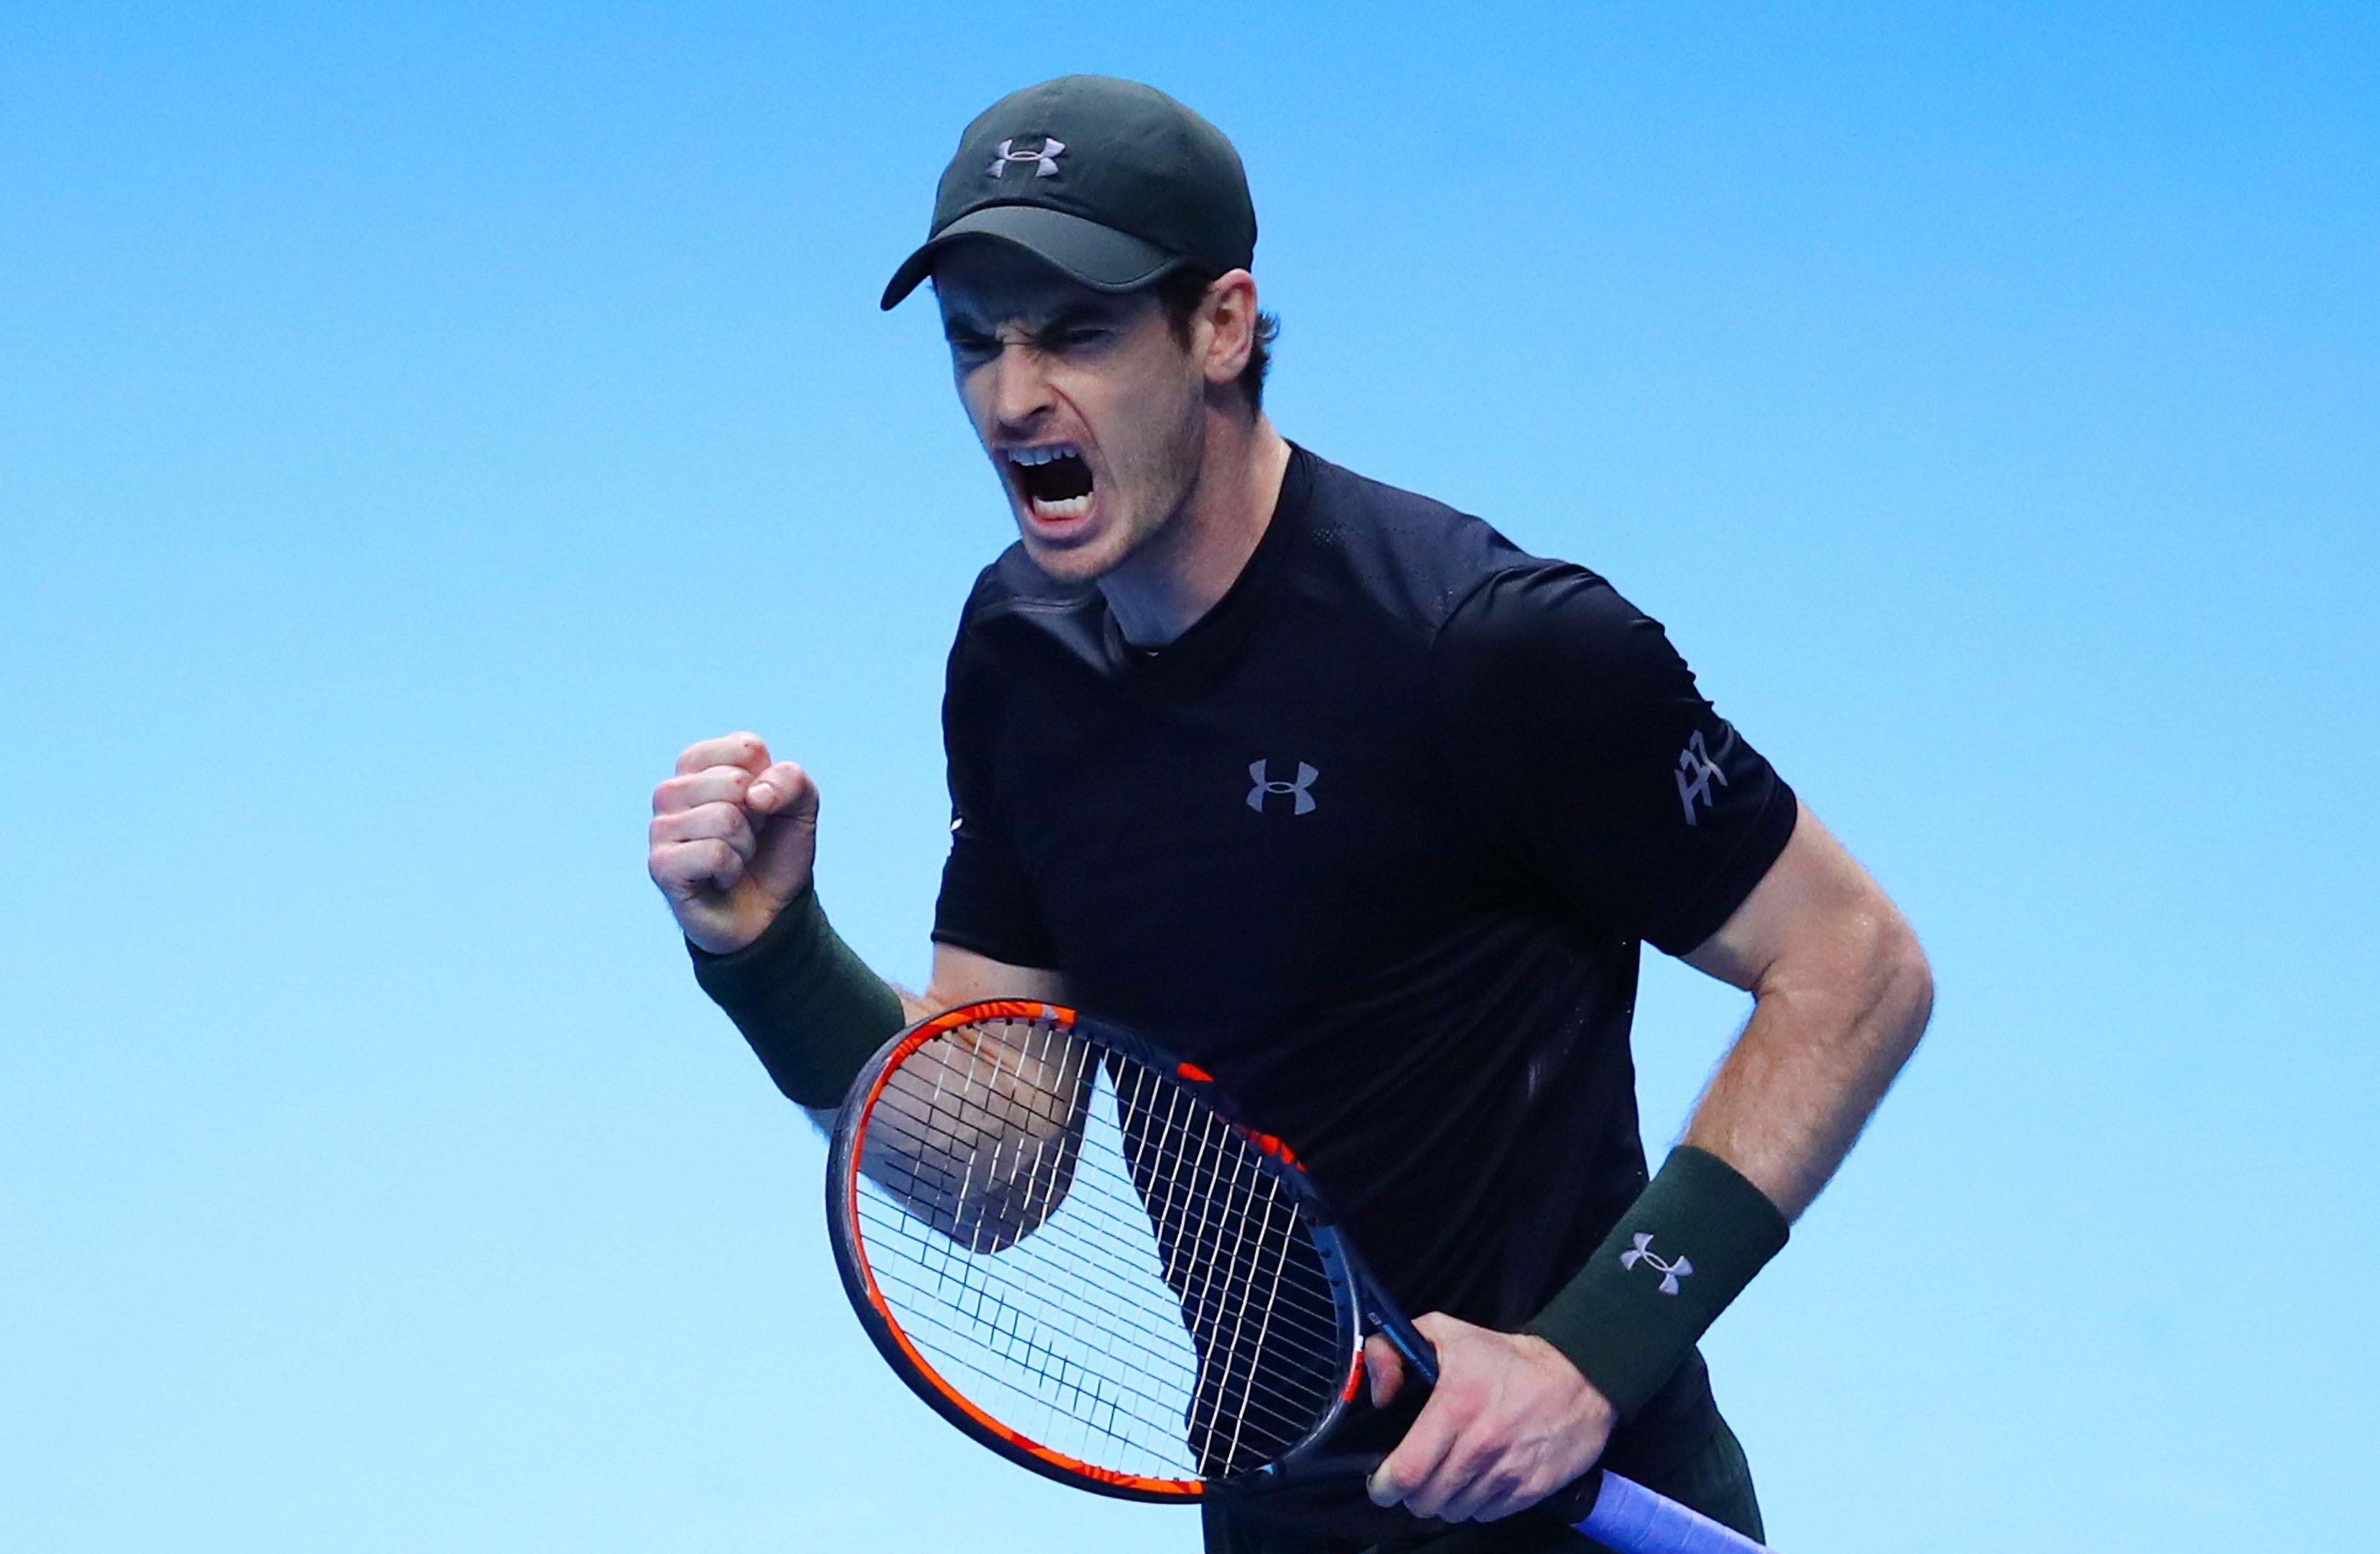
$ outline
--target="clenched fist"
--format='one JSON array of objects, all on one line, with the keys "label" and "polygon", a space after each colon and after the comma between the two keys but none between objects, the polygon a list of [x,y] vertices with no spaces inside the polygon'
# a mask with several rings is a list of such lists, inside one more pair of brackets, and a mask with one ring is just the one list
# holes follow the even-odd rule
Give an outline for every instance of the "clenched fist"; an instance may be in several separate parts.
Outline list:
[{"label": "clenched fist", "polygon": [[811,778],[796,764],[772,761],[765,742],[748,732],[693,744],[678,757],[674,775],[655,788],[649,838],[649,869],[688,940],[706,952],[724,953],[751,943],[811,880],[819,797]]}]

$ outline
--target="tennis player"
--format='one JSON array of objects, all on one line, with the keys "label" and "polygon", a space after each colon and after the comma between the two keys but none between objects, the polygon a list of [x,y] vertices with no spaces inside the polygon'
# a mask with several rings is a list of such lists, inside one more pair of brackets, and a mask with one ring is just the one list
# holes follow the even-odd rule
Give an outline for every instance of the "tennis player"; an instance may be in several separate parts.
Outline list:
[{"label": "tennis player", "polygon": [[[1073,76],[1009,95],[970,124],[940,182],[929,238],[897,268],[882,306],[931,281],[960,397],[1019,531],[972,590],[949,662],[943,724],[953,819],[923,997],[889,987],[836,939],[811,883],[820,796],[808,775],[748,733],[696,744],[654,794],[649,867],[688,940],[698,974],[789,1098],[828,1119],[863,1061],[908,1018],[1002,995],[1068,1002],[1136,1028],[1203,1066],[1298,1152],[1443,1362],[1425,1402],[1375,1340],[1369,1396],[1333,1447],[1393,1449],[1372,1476],[1207,1503],[1208,1548],[1250,1554],[1585,1549],[1579,1534],[1519,1513],[1598,1461],[1754,1536],[1762,1525],[1743,1453],[1717,1409],[1697,1338],[1789,1237],[1917,1041],[1931,1006],[1929,969],[1902,917],[1744,736],[1716,713],[1661,627],[1585,566],[1527,555],[1480,519],[1361,478],[1282,438],[1261,407],[1273,323],[1251,273],[1257,227],[1238,155],[1211,124],[1146,85]],[[1658,1175],[1641,1149],[1628,1038],[1642,943],[1755,995],[1754,1011]]]}]

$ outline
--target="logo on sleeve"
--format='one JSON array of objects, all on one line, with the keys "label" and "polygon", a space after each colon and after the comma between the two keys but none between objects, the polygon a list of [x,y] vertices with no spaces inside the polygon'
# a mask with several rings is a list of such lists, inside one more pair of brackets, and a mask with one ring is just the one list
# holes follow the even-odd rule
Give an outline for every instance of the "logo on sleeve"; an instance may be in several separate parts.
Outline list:
[{"label": "logo on sleeve", "polygon": [[1685,821],[1690,827],[1697,823],[1697,803],[1706,808],[1715,808],[1715,796],[1710,790],[1712,782],[1728,786],[1728,778],[1707,751],[1703,734],[1698,730],[1692,734],[1686,747],[1680,754],[1674,776],[1683,808]]},{"label": "logo on sleeve", "polygon": [[1058,159],[1066,150],[1064,143],[1052,138],[1043,137],[1037,147],[1018,151],[1016,139],[1002,140],[996,149],[996,156],[987,168],[987,176],[995,178],[1004,177],[1006,166],[1011,164],[1031,164],[1035,166],[1034,177],[1048,177],[1056,176],[1060,170]]},{"label": "logo on sleeve", "polygon": [[1292,814],[1302,816],[1313,812],[1318,806],[1310,790],[1318,775],[1316,768],[1303,761],[1297,763],[1295,781],[1272,780],[1269,776],[1269,760],[1259,759],[1251,763],[1248,770],[1253,784],[1246,799],[1247,807],[1263,814],[1269,799],[1278,795],[1292,798]]},{"label": "logo on sleeve", "polygon": [[1664,1259],[1648,1249],[1654,1237],[1651,1233],[1639,1232],[1632,1234],[1633,1249],[1619,1255],[1623,1269],[1632,1269],[1640,1261],[1661,1273],[1662,1277],[1658,1290],[1661,1294],[1675,1296],[1680,1293],[1680,1280],[1694,1272],[1691,1260],[1682,1255],[1672,1261]]}]

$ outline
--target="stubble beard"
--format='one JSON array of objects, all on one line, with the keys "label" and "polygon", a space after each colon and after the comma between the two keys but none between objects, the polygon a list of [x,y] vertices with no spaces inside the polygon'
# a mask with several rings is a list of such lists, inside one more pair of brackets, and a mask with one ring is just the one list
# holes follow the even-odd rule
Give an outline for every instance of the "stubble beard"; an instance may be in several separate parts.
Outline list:
[{"label": "stubble beard", "polygon": [[1190,395],[1169,435],[1160,439],[1142,456],[1110,473],[1120,503],[1125,491],[1140,493],[1128,508],[1120,507],[1095,543],[1082,547],[1046,547],[1036,543],[1028,528],[1022,530],[1029,555],[1045,574],[1064,582],[1094,582],[1162,565],[1187,536],[1184,517],[1195,502],[1203,478],[1205,455],[1203,395]]}]

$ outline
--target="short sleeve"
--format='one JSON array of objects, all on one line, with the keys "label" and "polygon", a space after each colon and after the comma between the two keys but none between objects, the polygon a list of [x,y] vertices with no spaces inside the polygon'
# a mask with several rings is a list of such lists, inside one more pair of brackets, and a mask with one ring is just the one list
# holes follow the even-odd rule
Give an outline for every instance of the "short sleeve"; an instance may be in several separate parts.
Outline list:
[{"label": "short sleeve", "polygon": [[1785,847],[1799,811],[1795,795],[1762,757],[1711,707],[1658,623],[1641,613],[1591,571],[1547,562],[1495,574],[1459,605],[1433,643],[1433,686],[1449,769],[1513,845],[1515,858],[1553,898],[1675,955],[1692,951],[1727,920]]},{"label": "short sleeve", "polygon": [[965,626],[950,658],[942,715],[948,781],[952,799],[951,848],[943,870],[931,938],[1012,965],[1055,969],[1061,963],[1025,869],[1003,826],[997,797],[999,712],[989,677],[973,667]]}]

